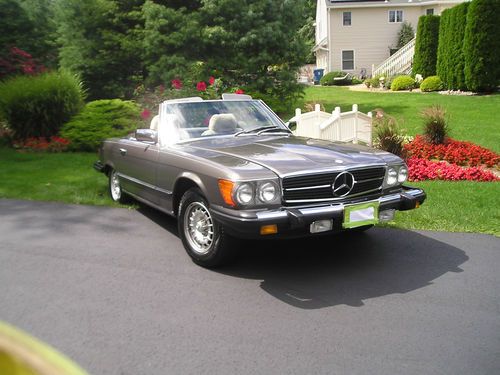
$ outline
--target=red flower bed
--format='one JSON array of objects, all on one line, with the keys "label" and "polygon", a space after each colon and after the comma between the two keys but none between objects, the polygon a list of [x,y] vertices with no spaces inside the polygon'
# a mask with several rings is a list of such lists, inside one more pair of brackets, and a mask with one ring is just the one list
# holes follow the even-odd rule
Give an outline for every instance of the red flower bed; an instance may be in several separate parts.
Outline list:
[{"label": "red flower bed", "polygon": [[436,145],[428,143],[423,136],[418,135],[412,142],[405,145],[404,149],[408,158],[414,158],[431,160],[435,159],[448,161],[450,163],[465,166],[476,166],[485,165],[488,167],[492,167],[496,165],[500,162],[500,156],[493,152],[487,149],[474,144],[470,142],[460,141],[449,139],[443,144]]},{"label": "red flower bed", "polygon": [[407,160],[409,172],[408,181],[437,180],[447,180],[456,181],[460,180],[483,181],[500,181],[492,172],[484,170],[478,167],[462,167],[442,161],[432,161],[420,158],[411,158]]},{"label": "red flower bed", "polygon": [[33,151],[61,152],[66,150],[70,142],[68,139],[60,138],[62,137],[53,136],[49,138],[40,137],[36,138],[36,137],[29,138],[23,141],[19,141],[14,143],[14,147],[21,149]]}]

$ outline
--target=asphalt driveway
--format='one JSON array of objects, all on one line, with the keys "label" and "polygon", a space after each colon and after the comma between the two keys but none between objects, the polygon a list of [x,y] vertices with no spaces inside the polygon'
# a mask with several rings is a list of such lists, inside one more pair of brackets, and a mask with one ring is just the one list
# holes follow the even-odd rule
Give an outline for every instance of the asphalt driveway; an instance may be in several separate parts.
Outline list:
[{"label": "asphalt driveway", "polygon": [[376,228],[364,234],[291,241],[242,243],[239,257],[234,265],[215,271],[203,270],[188,259],[176,234],[176,221],[147,208],[133,210],[9,200],[0,200],[0,319],[16,325],[56,347],[93,374],[398,374],[500,374],[500,239],[487,235],[395,230]]}]

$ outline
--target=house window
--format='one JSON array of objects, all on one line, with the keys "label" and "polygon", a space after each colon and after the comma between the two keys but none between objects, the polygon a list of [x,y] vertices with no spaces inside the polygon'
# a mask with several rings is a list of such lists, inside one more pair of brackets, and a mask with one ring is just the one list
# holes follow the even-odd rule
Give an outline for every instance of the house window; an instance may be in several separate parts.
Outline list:
[{"label": "house window", "polygon": [[401,10],[390,10],[389,13],[389,22],[392,23],[399,23],[403,22],[403,11]]},{"label": "house window", "polygon": [[351,12],[343,12],[343,26],[351,26]]},{"label": "house window", "polygon": [[342,51],[342,70],[354,70],[354,51],[352,50],[344,50],[346,51]]},{"label": "house window", "polygon": [[434,13],[434,9],[432,8],[428,9],[426,9],[426,15],[433,15]]}]

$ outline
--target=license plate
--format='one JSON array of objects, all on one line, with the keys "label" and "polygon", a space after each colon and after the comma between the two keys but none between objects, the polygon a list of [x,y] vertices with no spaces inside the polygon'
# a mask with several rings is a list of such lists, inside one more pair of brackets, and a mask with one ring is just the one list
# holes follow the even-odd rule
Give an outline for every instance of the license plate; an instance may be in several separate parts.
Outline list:
[{"label": "license plate", "polygon": [[347,206],[344,209],[344,217],[343,228],[353,228],[366,225],[376,224],[378,222],[378,218],[379,202],[372,202],[370,203],[365,203]]}]

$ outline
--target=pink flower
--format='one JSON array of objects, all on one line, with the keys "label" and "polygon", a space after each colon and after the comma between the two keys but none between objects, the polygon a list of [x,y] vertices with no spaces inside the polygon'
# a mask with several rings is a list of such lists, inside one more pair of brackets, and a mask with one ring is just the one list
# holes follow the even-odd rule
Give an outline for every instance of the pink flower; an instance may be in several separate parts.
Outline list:
[{"label": "pink flower", "polygon": [[182,88],[182,82],[178,79],[173,79],[171,82],[173,88],[177,90],[178,90]]},{"label": "pink flower", "polygon": [[237,89],[235,92],[235,94],[244,94],[244,91],[241,89]]},{"label": "pink flower", "polygon": [[209,84],[212,85],[215,83],[215,77],[211,76],[209,79]]},{"label": "pink flower", "polygon": [[206,83],[202,81],[198,82],[196,87],[197,91],[206,91],[207,87]]},{"label": "pink flower", "polygon": [[141,118],[145,120],[146,120],[151,116],[151,112],[147,109],[144,109],[141,113]]},{"label": "pink flower", "polygon": [[11,53],[29,59],[33,58],[32,57],[30,54],[23,50],[16,47],[12,47],[11,49]]}]

